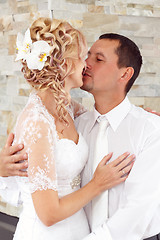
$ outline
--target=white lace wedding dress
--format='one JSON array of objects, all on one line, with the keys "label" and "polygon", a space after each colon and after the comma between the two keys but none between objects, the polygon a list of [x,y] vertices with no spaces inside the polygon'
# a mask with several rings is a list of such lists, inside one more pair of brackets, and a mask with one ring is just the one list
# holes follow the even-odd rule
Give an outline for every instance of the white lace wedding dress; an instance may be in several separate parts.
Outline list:
[{"label": "white lace wedding dress", "polygon": [[60,198],[79,189],[80,185],[80,177],[79,175],[86,163],[88,152],[87,146],[81,134],[79,136],[79,140],[77,146],[73,141],[66,139],[59,139],[56,129],[54,118],[50,115],[45,107],[36,93],[32,93],[29,98],[28,103],[18,118],[15,130],[15,144],[23,142],[28,153],[29,161],[29,177],[15,177],[20,190],[21,198],[23,203],[23,207],[13,240],[80,240],[89,233],[88,223],[83,209],[82,209],[70,217],[57,223],[50,227],[45,226],[39,219],[35,211],[32,200],[31,195],[35,190],[52,189],[57,191]]}]

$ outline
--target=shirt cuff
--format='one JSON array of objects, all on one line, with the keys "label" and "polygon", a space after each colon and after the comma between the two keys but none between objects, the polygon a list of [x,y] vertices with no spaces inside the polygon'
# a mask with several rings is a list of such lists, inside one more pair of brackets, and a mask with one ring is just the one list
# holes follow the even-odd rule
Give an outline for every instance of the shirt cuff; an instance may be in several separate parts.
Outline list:
[{"label": "shirt cuff", "polygon": [[21,198],[20,197],[21,195],[19,191],[5,190],[1,190],[0,188],[0,194],[2,201],[6,202],[13,206],[17,207],[21,204],[22,204]]},{"label": "shirt cuff", "polygon": [[7,188],[7,184],[6,183],[3,179],[3,177],[0,177],[0,190],[3,190]]},{"label": "shirt cuff", "polygon": [[100,240],[98,239],[105,240],[113,240],[111,236],[110,232],[105,222],[104,224],[103,224],[97,228],[90,234],[84,238],[82,239],[85,240]]},{"label": "shirt cuff", "polygon": [[21,198],[21,194],[17,184],[15,180],[15,179],[11,178],[13,177],[9,177],[3,178],[5,177],[0,177],[0,195],[2,199],[2,201],[6,202],[12,205],[17,207],[18,205],[22,204]]}]

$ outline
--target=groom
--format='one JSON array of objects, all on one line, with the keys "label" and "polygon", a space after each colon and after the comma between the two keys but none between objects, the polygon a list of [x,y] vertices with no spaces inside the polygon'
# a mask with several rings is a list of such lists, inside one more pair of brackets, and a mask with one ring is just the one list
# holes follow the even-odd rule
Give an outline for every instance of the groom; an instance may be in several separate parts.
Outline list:
[{"label": "groom", "polygon": [[[160,164],[159,157],[160,135],[160,118],[132,105],[129,101],[126,95],[137,77],[141,68],[142,60],[139,50],[135,44],[126,37],[115,34],[106,34],[101,36],[99,40],[94,43],[90,50],[86,61],[87,65],[87,69],[83,79],[83,89],[93,94],[95,101],[95,108],[93,112],[88,112],[79,117],[76,121],[78,131],[82,132],[89,146],[89,159],[82,176],[82,185],[86,184],[92,176],[92,168],[96,138],[98,131],[98,119],[103,117],[107,119],[109,123],[106,133],[108,138],[108,148],[109,152],[113,152],[115,157],[126,151],[136,154],[136,161],[130,174],[126,182],[109,190],[108,196],[108,205],[104,211],[105,215],[107,211],[108,217],[100,225],[92,229],[92,203],[88,204],[86,211],[92,232],[83,240],[126,240],[159,239],[157,234],[160,232],[160,179],[159,174]],[[15,152],[17,147],[9,147],[12,141],[12,135],[10,135],[7,146],[2,152],[0,158],[1,163],[0,168],[3,164],[3,170],[0,175],[5,171],[5,176],[9,172],[11,175],[10,166],[16,170],[15,163],[10,164],[11,155],[8,150],[11,149],[11,153]],[[17,155],[12,155],[12,162],[16,161]]]},{"label": "groom", "polygon": [[[88,54],[86,72],[84,76],[82,89],[83,89],[93,94],[95,101],[95,107],[93,112],[88,112],[80,116],[76,121],[77,130],[81,131],[87,142],[89,147],[89,158],[82,175],[82,185],[85,185],[92,177],[92,169],[96,146],[96,140],[99,129],[99,118],[107,119],[109,125],[106,131],[108,139],[108,151],[114,153],[114,157],[125,151],[136,154],[136,161],[125,183],[123,183],[109,190],[108,195],[108,208],[103,208],[105,219],[98,227],[93,226],[94,209],[91,202],[85,208],[92,233],[84,239],[87,240],[125,240],[160,239],[160,223],[160,162],[159,158],[160,138],[160,121],[159,117],[145,111],[131,104],[126,96],[132,85],[139,74],[142,62],[142,58],[138,48],[131,40],[123,36],[116,34],[104,34],[92,46]],[[98,207],[98,201],[96,206]]]}]

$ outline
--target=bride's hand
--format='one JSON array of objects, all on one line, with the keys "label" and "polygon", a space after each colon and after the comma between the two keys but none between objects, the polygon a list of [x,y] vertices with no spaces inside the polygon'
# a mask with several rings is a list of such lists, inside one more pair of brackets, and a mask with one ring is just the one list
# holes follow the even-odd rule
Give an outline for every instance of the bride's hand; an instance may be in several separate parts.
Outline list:
[{"label": "bride's hand", "polygon": [[100,192],[104,191],[113,187],[116,185],[120,184],[121,182],[125,181],[128,176],[129,173],[133,166],[135,155],[131,155],[127,152],[117,158],[117,159],[106,165],[107,162],[111,159],[112,155],[112,153],[111,153],[104,157],[100,163],[98,165],[93,176],[92,182],[93,180],[95,185],[99,190]]}]

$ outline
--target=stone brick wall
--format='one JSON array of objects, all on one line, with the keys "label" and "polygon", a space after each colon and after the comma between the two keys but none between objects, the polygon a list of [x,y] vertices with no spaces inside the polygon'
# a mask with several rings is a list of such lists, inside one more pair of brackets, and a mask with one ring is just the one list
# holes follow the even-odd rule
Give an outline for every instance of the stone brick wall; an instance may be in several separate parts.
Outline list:
[{"label": "stone brick wall", "polygon": [[[143,107],[150,107],[155,110],[160,111],[160,49],[160,0],[84,0],[0,0],[0,76],[0,148],[2,148],[5,142],[7,134],[9,133],[14,125],[17,116],[19,112],[23,107],[27,100],[29,92],[29,86],[24,80],[20,70],[20,64],[14,62],[15,54],[15,48],[16,36],[18,32],[24,32],[34,19],[40,16],[51,16],[51,9],[55,18],[64,19],[68,20],[73,25],[81,30],[86,36],[89,46],[102,34],[106,32],[116,32],[127,36],[137,43],[142,53],[144,61],[143,67],[140,75],[138,79],[130,92],[129,96],[132,102]],[[93,98],[88,94],[79,90],[73,90],[72,96],[90,108],[92,108]],[[3,203],[0,206],[0,210],[17,215],[19,211]]]}]

